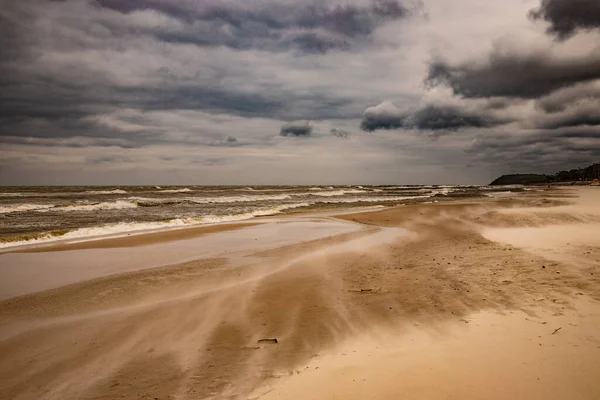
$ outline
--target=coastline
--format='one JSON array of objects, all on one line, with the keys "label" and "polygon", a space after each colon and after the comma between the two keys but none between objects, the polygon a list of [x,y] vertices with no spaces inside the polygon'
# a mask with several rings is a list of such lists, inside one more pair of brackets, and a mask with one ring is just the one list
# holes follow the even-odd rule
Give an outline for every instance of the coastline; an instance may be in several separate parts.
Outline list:
[{"label": "coastline", "polygon": [[508,187],[500,189],[483,186],[459,186],[315,187],[295,186],[275,189],[271,187],[241,188],[230,187],[219,189],[200,187],[148,191],[146,187],[129,187],[125,190],[96,187],[88,187],[83,191],[75,191],[71,188],[52,189],[37,187],[30,191],[17,192],[13,189],[2,192],[2,203],[0,207],[0,252],[16,249],[36,248],[57,243],[64,244],[124,237],[173,230],[249,222],[258,219],[297,214],[320,213],[354,208],[358,211],[364,208],[390,206],[443,201],[458,198],[496,197],[527,189],[516,187]]},{"label": "coastline", "polygon": [[[196,398],[337,398],[394,397],[401,393],[413,398],[493,398],[492,390],[510,397],[564,398],[565,393],[580,393],[572,398],[591,398],[600,392],[600,386],[591,373],[577,373],[594,367],[600,359],[600,252],[600,239],[590,238],[589,232],[600,226],[599,188],[566,188],[516,194],[506,198],[455,201],[364,210],[301,214],[262,218],[243,223],[220,225],[53,246],[27,252],[0,253],[0,270],[7,276],[31,263],[34,277],[44,268],[64,278],[80,274],[85,277],[40,291],[34,290],[0,300],[0,349],[7,358],[0,364],[1,392],[20,398],[117,398],[121,397]],[[561,376],[561,365],[573,365],[579,359],[582,365]],[[263,338],[278,338],[278,344],[256,343]],[[85,263],[93,273],[87,276],[80,270]],[[101,270],[102,261],[113,268]],[[72,262],[71,270],[59,270]],[[481,362],[482,350],[489,360]],[[53,277],[41,276],[44,284]]]},{"label": "coastline", "polygon": [[277,221],[281,218],[300,216],[306,217],[328,215],[339,215],[347,213],[376,211],[385,206],[362,206],[360,207],[336,208],[320,210],[295,211],[284,214],[257,216],[238,221],[228,221],[208,223],[202,223],[178,226],[167,226],[159,228],[151,228],[140,230],[126,231],[110,234],[104,234],[74,238],[63,238],[59,235],[51,240],[33,240],[5,247],[0,247],[0,254],[9,253],[44,252],[97,248],[117,248],[142,246],[164,242],[182,240],[206,234],[238,229],[243,227],[256,225],[268,222]]}]

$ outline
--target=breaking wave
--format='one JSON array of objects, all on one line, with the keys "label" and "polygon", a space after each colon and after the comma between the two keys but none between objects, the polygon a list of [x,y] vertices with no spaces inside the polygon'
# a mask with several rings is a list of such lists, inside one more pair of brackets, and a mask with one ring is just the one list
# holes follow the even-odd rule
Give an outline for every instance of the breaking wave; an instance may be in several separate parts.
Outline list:
[{"label": "breaking wave", "polygon": [[93,195],[115,194],[127,194],[128,192],[124,190],[120,189],[116,189],[114,190],[110,190],[92,191],[88,191],[82,193]]},{"label": "breaking wave", "polygon": [[292,198],[288,195],[282,195],[265,195],[243,196],[202,197],[165,198],[131,197],[128,199],[138,206],[151,207],[172,204],[191,203],[200,204],[211,204],[220,203],[224,204],[228,203],[249,202],[271,201],[278,200],[288,200]]},{"label": "breaking wave", "polygon": [[319,200],[315,202],[318,203],[333,204],[340,203],[348,204],[351,203],[363,203],[386,202],[390,202],[407,200],[429,198],[432,196],[427,195],[425,196],[389,196],[367,197],[360,197],[343,199],[327,200]]},{"label": "breaking wave", "polygon": [[180,189],[170,189],[160,190],[161,193],[183,193],[192,192],[192,189],[187,188],[184,188]]},{"label": "breaking wave", "polygon": [[0,197],[22,197],[27,195],[25,193],[15,192],[7,192],[3,193],[0,193]]},{"label": "breaking wave", "polygon": [[350,189],[346,190],[329,191],[325,192],[317,192],[303,193],[297,195],[312,196],[328,197],[343,196],[349,194],[367,193],[368,191],[356,189]]},{"label": "breaking wave", "polygon": [[32,244],[38,244],[63,240],[87,240],[106,236],[117,237],[121,235],[138,232],[206,224],[240,221],[251,219],[255,217],[276,215],[286,210],[310,206],[310,203],[295,203],[266,208],[258,209],[251,212],[226,215],[210,215],[194,218],[184,218],[172,219],[167,221],[145,222],[125,222],[114,224],[82,228],[64,231],[57,231],[36,235],[19,238],[19,237],[0,238],[0,248],[4,248]]},{"label": "breaking wave", "polygon": [[[438,194],[446,194],[452,191],[447,189],[441,189],[427,195],[417,196],[371,196],[341,198],[333,199],[333,197],[341,197],[347,194],[367,193],[362,190],[341,190],[337,191],[285,194],[208,197],[158,198],[136,197],[130,197],[125,200],[118,200],[110,202],[90,203],[77,203],[69,205],[37,204],[21,204],[0,206],[0,214],[5,214],[17,212],[38,212],[42,213],[53,212],[88,212],[104,210],[118,210],[133,209],[139,207],[158,207],[179,204],[225,204],[254,202],[291,200],[292,198],[313,196],[331,198],[326,200],[314,199],[302,204],[306,205],[319,204],[336,204],[385,202],[412,199],[426,198]],[[285,204],[277,206],[285,208],[293,207],[293,204]]]},{"label": "breaking wave", "polygon": [[43,209],[33,210],[39,212],[46,212],[53,211],[68,212],[87,211],[110,210],[127,209],[136,208],[137,204],[127,201],[118,200],[114,202],[107,202],[87,204],[78,204],[62,206],[55,206]]},{"label": "breaking wave", "polygon": [[484,193],[485,196],[493,198],[506,197],[510,197],[508,196],[514,195],[514,192],[508,191],[494,191],[496,192],[492,192]]},{"label": "breaking wave", "polygon": [[53,205],[33,204],[19,204],[15,205],[0,206],[0,214],[6,214],[15,212],[36,211],[43,210],[54,207]]}]

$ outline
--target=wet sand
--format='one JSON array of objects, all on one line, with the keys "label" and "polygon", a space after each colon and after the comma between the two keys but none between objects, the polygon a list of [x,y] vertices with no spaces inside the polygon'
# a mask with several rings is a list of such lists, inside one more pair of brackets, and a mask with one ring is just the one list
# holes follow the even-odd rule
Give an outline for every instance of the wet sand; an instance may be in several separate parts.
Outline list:
[{"label": "wet sand", "polygon": [[[0,255],[1,292],[0,319],[0,397],[15,399],[114,399],[118,398],[163,399],[284,399],[495,398],[600,399],[600,234],[600,189],[585,187],[526,192],[512,198],[407,206],[337,217],[292,216],[238,229],[132,247],[61,249],[52,252]],[[11,298],[14,285],[27,295]],[[27,275],[19,275],[19,265],[26,266]],[[260,341],[276,338],[278,343]]]},{"label": "wet sand", "polygon": [[130,234],[126,236],[76,242],[45,243],[40,245],[32,245],[15,248],[7,248],[0,250],[4,252],[32,253],[45,252],[51,252],[73,250],[98,249],[123,248],[152,245],[153,244],[189,239],[213,233],[225,232],[255,225],[259,223],[226,223],[214,225],[191,227],[147,233]]}]

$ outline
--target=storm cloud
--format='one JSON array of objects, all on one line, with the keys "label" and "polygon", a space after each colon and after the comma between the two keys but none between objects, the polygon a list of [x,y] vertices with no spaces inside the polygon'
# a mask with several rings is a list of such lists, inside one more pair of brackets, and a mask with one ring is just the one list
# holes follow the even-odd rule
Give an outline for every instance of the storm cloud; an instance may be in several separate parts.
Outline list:
[{"label": "storm cloud", "polygon": [[[319,88],[298,90],[303,83],[291,79],[278,81],[262,76],[264,68],[288,68],[288,63],[298,64],[293,56],[266,61],[264,55],[225,48],[212,47],[204,49],[184,44],[165,44],[145,34],[146,26],[156,30],[171,23],[153,11],[145,11],[145,15],[123,14],[78,1],[44,2],[29,0],[0,9],[2,56],[0,60],[0,134],[12,143],[51,147],[49,140],[30,140],[56,138],[57,142],[70,146],[78,142],[59,140],[71,137],[90,137],[97,146],[117,145],[126,148],[163,144],[196,143],[212,144],[220,140],[208,115],[229,115],[233,118],[275,119],[278,126],[284,120],[345,118],[363,110],[360,100]],[[187,112],[201,115],[209,120],[198,129],[190,129],[189,120],[175,126],[177,118],[167,115]]]},{"label": "storm cloud", "polygon": [[365,110],[360,126],[362,130],[371,132],[379,129],[389,130],[398,129],[402,127],[407,116],[406,114],[400,110],[391,102],[386,101],[376,106],[370,107]]},{"label": "storm cloud", "polygon": [[280,51],[292,49],[307,53],[325,53],[331,50],[348,50],[358,44],[369,42],[374,31],[389,22],[406,18],[419,8],[417,3],[405,3],[398,0],[373,0],[367,4],[357,4],[328,1],[297,1],[275,0],[251,2],[219,1],[201,1],[187,0],[175,2],[166,0],[94,0],[95,5],[126,14],[151,11],[162,14],[177,21],[177,29],[154,30],[149,32],[162,41],[177,43],[188,43],[200,46],[224,46],[236,49],[259,49],[271,51]]},{"label": "storm cloud", "polygon": [[600,3],[596,0],[542,0],[540,7],[531,11],[529,17],[535,20],[544,20],[550,24],[547,30],[549,34],[555,35],[560,39],[565,39],[572,36],[579,30],[587,30],[596,28],[600,28]]},{"label": "storm cloud", "polygon": [[451,106],[447,106],[427,105],[413,113],[406,119],[405,126],[412,129],[438,131],[443,130],[454,131],[463,128],[471,127],[480,128],[491,127],[505,122],[485,115],[481,112],[474,112]]},{"label": "storm cloud", "polygon": [[404,122],[405,128],[413,125],[418,129],[441,129],[453,131],[474,127],[475,139],[466,151],[467,155],[480,163],[491,164],[505,162],[514,169],[536,164],[540,167],[554,168],[558,165],[571,165],[597,161],[600,154],[600,50],[597,32],[585,32],[584,36],[578,34],[598,27],[600,3],[593,1],[542,0],[540,7],[530,12],[529,16],[533,21],[544,20],[550,23],[548,33],[562,40],[553,42],[552,37],[539,37],[534,40],[520,40],[508,37],[492,41],[492,50],[464,58],[436,56],[430,64],[425,81],[427,91],[450,90],[450,107],[442,108],[427,106],[411,114]]},{"label": "storm cloud", "polygon": [[597,155],[600,97],[600,33],[597,23],[597,2],[545,0],[486,2],[475,0],[377,0],[178,0],[59,0],[0,1],[0,117],[0,177],[3,183],[77,184],[154,182],[160,178],[165,183],[247,183],[312,184],[313,176],[327,183],[400,183],[487,182],[508,168],[543,165],[550,169],[585,162]]},{"label": "storm cloud", "polygon": [[310,136],[313,130],[313,126],[311,125],[309,121],[293,121],[282,126],[280,130],[280,135],[284,136],[303,137]]},{"label": "storm cloud", "polygon": [[566,167],[595,163],[600,157],[600,129],[589,128],[570,128],[547,131],[542,130],[519,134],[494,133],[478,136],[467,151],[468,155],[482,164],[491,164],[502,162],[509,166],[507,172],[556,172],[557,165],[562,165]]},{"label": "storm cloud", "polygon": [[584,102],[596,102],[600,103],[600,79],[594,82],[578,84],[561,90],[556,91],[547,96],[539,98],[536,102],[536,106],[541,110],[547,113],[555,113],[563,111],[570,107],[575,107]]},{"label": "storm cloud", "polygon": [[384,102],[377,106],[368,108],[365,112],[361,124],[361,128],[366,131],[384,130],[407,129],[422,131],[454,131],[464,128],[483,128],[495,126],[508,122],[492,115],[484,109],[473,108],[469,109],[455,105],[433,104],[427,104],[413,111],[402,111],[390,102]]},{"label": "storm cloud", "polygon": [[563,56],[554,54],[549,50],[534,50],[526,52],[519,52],[512,49],[506,49],[499,45],[483,60],[470,61],[454,65],[447,62],[438,60],[430,65],[426,82],[429,86],[446,85],[452,89],[455,94],[470,98],[481,98],[498,96],[528,99],[534,99],[560,89],[582,82],[589,82],[600,78],[600,48],[595,49],[589,53],[581,55]]}]

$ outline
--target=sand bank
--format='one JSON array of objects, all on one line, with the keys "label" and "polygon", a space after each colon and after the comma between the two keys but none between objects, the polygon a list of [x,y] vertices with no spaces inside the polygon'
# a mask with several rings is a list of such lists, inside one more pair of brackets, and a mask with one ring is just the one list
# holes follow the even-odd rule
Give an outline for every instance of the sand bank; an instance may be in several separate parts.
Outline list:
[{"label": "sand bank", "polygon": [[[21,282],[29,294],[0,302],[0,393],[7,398],[104,398],[234,398],[333,399],[362,398],[599,398],[598,366],[600,361],[600,235],[589,237],[600,220],[600,190],[594,187],[522,193],[518,197],[390,208],[375,212],[342,215],[337,219],[296,216],[286,224],[278,221],[208,235],[141,246],[0,255],[2,279],[12,279],[6,290]],[[36,281],[52,282],[52,290],[35,293]],[[29,276],[19,276],[19,265],[26,265]],[[278,343],[258,341],[276,338]]]}]

